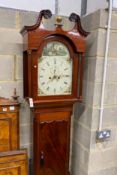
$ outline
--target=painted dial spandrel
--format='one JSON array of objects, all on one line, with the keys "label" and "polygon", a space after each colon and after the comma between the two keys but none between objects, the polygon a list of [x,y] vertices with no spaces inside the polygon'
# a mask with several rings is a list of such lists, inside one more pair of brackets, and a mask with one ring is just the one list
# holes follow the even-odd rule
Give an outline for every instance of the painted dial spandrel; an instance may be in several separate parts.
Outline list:
[{"label": "painted dial spandrel", "polygon": [[55,41],[48,43],[43,49],[42,55],[38,60],[38,96],[53,95],[67,95],[71,94],[72,90],[72,59],[70,58],[70,54],[68,49],[63,43]]}]

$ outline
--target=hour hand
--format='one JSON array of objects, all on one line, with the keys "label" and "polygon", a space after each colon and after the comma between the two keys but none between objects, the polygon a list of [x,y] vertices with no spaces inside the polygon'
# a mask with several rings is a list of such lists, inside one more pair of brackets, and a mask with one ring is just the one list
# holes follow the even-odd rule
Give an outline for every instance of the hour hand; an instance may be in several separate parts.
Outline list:
[{"label": "hour hand", "polygon": [[52,81],[53,81],[54,77],[49,76],[49,80],[48,83]]},{"label": "hour hand", "polygon": [[48,83],[54,81],[52,80],[56,79],[57,76],[53,75],[55,76],[49,76],[49,80]]},{"label": "hour hand", "polygon": [[66,77],[66,78],[71,76],[67,75],[61,74],[63,75],[59,75],[60,79],[62,77]]},{"label": "hour hand", "polygon": [[56,69],[54,69],[54,76],[56,73]]}]

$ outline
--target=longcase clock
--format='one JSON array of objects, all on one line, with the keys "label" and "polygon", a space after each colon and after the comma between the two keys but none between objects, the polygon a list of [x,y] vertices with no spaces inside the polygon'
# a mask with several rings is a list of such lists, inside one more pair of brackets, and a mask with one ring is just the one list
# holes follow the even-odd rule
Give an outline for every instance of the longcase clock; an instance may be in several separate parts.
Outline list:
[{"label": "longcase clock", "polygon": [[21,32],[23,36],[24,41],[23,62],[24,88],[24,97],[29,99],[33,102],[33,106],[32,110],[33,114],[33,124],[34,132],[33,130],[34,166],[34,175],[69,175],[69,158],[70,136],[70,125],[71,117],[73,109],[73,104],[78,101],[82,101],[82,90],[83,68],[85,48],[85,39],[89,32],[86,32],[82,29],[80,19],[77,14],[72,13],[69,18],[70,22],[74,22],[74,26],[72,30],[68,31],[63,30],[61,22],[62,18],[57,16],[56,20],[55,29],[51,30],[45,29],[43,25],[43,18],[47,19],[52,17],[52,13],[48,10],[42,10],[39,14],[39,16],[36,24],[32,26],[25,26]]}]

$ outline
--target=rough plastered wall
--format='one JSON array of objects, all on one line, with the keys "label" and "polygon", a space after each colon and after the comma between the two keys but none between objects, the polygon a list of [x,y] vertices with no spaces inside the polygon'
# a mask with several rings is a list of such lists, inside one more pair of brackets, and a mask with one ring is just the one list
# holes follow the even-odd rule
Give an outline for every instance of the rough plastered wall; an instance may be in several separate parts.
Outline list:
[{"label": "rough plastered wall", "polygon": [[107,141],[100,143],[96,143],[96,132],[98,128],[99,118],[99,111],[101,99],[101,93],[102,81],[103,69],[104,57],[106,38],[106,30],[108,14],[107,10],[100,10],[87,16],[83,18],[82,23],[85,29],[91,32],[87,39],[87,48],[85,68],[84,83],[83,103],[75,105],[75,113],[73,131],[73,142],[72,165],[72,175],[117,175],[117,11],[113,11],[112,18],[111,33],[110,38],[109,53],[108,60],[107,75],[105,91],[104,103],[104,107],[103,124],[102,129],[111,129],[111,138]]}]

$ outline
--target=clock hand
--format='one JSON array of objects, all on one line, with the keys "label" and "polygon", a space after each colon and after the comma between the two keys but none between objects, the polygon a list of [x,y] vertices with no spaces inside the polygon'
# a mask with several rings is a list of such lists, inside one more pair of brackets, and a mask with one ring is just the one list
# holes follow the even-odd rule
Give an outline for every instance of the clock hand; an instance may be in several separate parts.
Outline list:
[{"label": "clock hand", "polygon": [[69,75],[62,74],[58,76],[61,78],[62,77],[70,77],[70,75]]},{"label": "clock hand", "polygon": [[56,59],[54,57],[54,76],[56,73]]},{"label": "clock hand", "polygon": [[57,76],[55,74],[53,77],[49,77],[49,79],[48,83],[53,81],[53,80],[57,78]]},{"label": "clock hand", "polygon": [[54,77],[56,73],[56,69],[54,69]]},{"label": "clock hand", "polygon": [[48,83],[53,81],[54,78],[53,77],[49,77],[49,79]]}]

